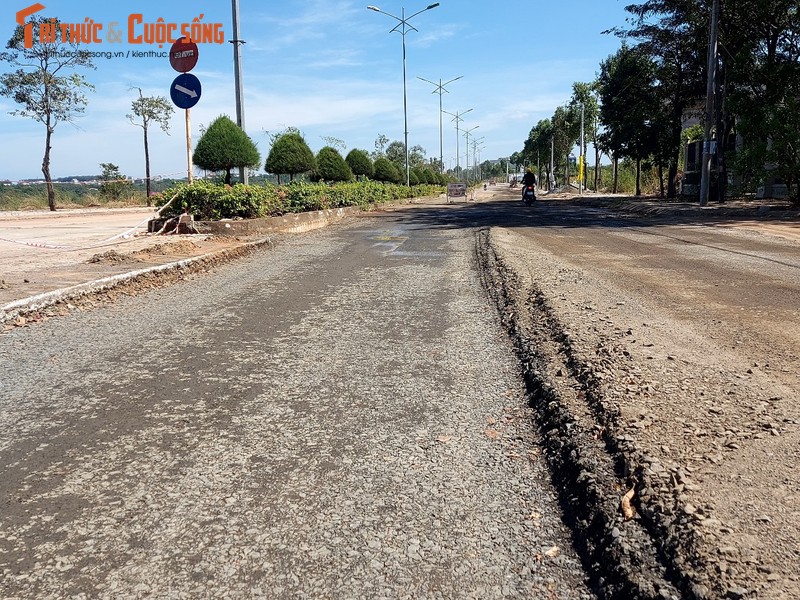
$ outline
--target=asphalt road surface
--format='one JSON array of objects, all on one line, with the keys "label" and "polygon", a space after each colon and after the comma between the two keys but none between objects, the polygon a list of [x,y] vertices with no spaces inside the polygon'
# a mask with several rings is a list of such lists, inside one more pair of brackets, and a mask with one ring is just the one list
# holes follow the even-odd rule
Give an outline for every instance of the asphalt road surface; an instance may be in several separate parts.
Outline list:
[{"label": "asphalt road surface", "polygon": [[[265,597],[270,598],[594,598],[800,598],[800,483],[795,472],[800,444],[797,362],[800,345],[800,255],[794,222],[749,228],[719,210],[631,216],[591,203],[548,198],[527,209],[510,193],[500,192],[494,200],[456,207],[435,205],[365,216],[327,230],[283,239],[274,247],[171,286],[9,331],[0,337],[0,499],[0,596],[11,598]],[[630,488],[634,518],[623,518],[619,499]]]},{"label": "asphalt road surface", "polygon": [[475,229],[426,214],[399,212],[357,219],[344,226],[289,239],[274,248],[167,288],[6,333],[0,339],[0,446],[2,517],[0,521],[0,595],[4,598],[511,598],[592,598],[582,566],[572,548],[534,427],[513,350],[480,284],[474,256]]}]

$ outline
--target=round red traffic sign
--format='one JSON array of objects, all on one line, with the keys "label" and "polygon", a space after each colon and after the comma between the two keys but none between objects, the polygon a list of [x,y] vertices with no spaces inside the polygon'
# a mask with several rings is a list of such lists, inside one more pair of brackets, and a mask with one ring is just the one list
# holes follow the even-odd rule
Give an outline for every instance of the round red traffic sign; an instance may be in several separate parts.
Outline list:
[{"label": "round red traffic sign", "polygon": [[196,44],[186,37],[180,37],[172,46],[170,50],[169,58],[171,66],[178,72],[185,73],[192,70],[196,65],[199,57],[197,44]]}]

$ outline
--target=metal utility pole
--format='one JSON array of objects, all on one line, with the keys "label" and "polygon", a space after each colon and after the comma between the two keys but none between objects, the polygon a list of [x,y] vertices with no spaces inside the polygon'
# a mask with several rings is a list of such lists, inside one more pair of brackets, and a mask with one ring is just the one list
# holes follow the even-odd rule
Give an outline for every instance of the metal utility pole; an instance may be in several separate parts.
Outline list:
[{"label": "metal utility pole", "polygon": [[473,138],[472,145],[473,143],[473,173],[477,174],[476,183],[482,181],[482,173],[480,165],[480,151],[485,147],[482,143],[485,137],[479,138]]},{"label": "metal utility pole", "polygon": [[583,191],[583,179],[585,171],[585,163],[584,140],[584,128],[585,108],[583,103],[581,103],[581,125],[580,144],[579,185],[579,195],[582,195]]},{"label": "metal utility pole", "polygon": [[443,93],[450,93],[443,87],[462,78],[464,76],[460,76],[443,83],[440,77],[439,83],[434,82],[418,76],[418,79],[436,86],[436,88],[432,93],[439,93],[439,105],[440,127],[440,171],[444,173],[443,152],[443,128],[442,115],[443,111],[442,106],[442,97]]},{"label": "metal utility pole", "polygon": [[720,4],[719,0],[713,0],[707,70],[707,82],[704,131],[703,156],[701,172],[700,205],[704,207],[708,204],[710,185],[712,154],[711,132],[713,120],[716,70],[718,59],[718,28]]},{"label": "metal utility pole", "polygon": [[[234,70],[237,125],[245,132],[245,126],[243,100],[243,86],[241,74],[241,61],[240,46],[246,42],[239,39],[239,15],[238,0],[232,0],[233,39],[228,41],[233,44],[234,52]],[[249,178],[246,167],[240,167],[239,171],[240,175],[240,181],[247,186]]]},{"label": "metal utility pole", "polygon": [[471,108],[467,110],[462,112],[451,113],[447,111],[442,111],[446,114],[450,115],[454,117],[451,121],[455,121],[457,134],[456,139],[457,144],[456,165],[456,169],[459,173],[460,178],[460,159],[459,136],[460,136],[459,123],[464,120],[460,116],[474,110]]},{"label": "metal utility pole", "polygon": [[470,133],[479,127],[479,125],[475,125],[477,126],[464,130],[464,134],[466,138],[466,160],[467,174],[466,183],[469,183],[469,171],[470,167],[469,162],[469,137]]}]

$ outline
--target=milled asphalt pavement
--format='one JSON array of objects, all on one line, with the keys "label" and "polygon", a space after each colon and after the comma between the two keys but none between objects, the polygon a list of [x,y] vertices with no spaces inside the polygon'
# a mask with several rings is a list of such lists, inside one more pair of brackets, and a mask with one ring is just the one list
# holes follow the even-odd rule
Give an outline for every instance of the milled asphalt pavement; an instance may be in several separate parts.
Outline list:
[{"label": "milled asphalt pavement", "polygon": [[89,310],[11,330],[0,336],[0,444],[2,516],[0,523],[0,596],[8,598],[244,598],[594,598],[561,517],[512,348],[481,286],[475,262],[475,230],[453,226],[444,212],[439,222],[415,222],[413,210],[362,217],[332,228],[287,238],[272,247],[175,284]]}]

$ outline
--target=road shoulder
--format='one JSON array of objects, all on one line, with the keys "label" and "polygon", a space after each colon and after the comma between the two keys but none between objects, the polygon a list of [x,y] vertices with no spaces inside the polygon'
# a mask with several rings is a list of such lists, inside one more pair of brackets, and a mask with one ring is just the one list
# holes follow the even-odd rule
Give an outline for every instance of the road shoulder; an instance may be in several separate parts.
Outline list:
[{"label": "road shoulder", "polygon": [[[791,518],[778,507],[791,505],[790,486],[772,480],[780,462],[798,454],[793,442],[797,421],[784,422],[777,416],[787,411],[791,392],[762,374],[754,373],[746,361],[693,331],[653,311],[608,282],[601,281],[505,228],[493,228],[481,243],[485,270],[495,275],[490,287],[527,370],[528,387],[539,407],[557,473],[572,473],[574,480],[566,482],[574,499],[578,537],[589,537],[588,547],[613,549],[610,577],[641,591],[650,586],[674,585],[685,598],[797,597],[799,564],[790,549],[800,546]],[[621,504],[629,490],[635,517],[627,519]],[[639,578],[625,564],[652,565]],[[773,512],[764,509],[764,497],[773,497]],[[584,512],[589,498],[600,512]]]}]

